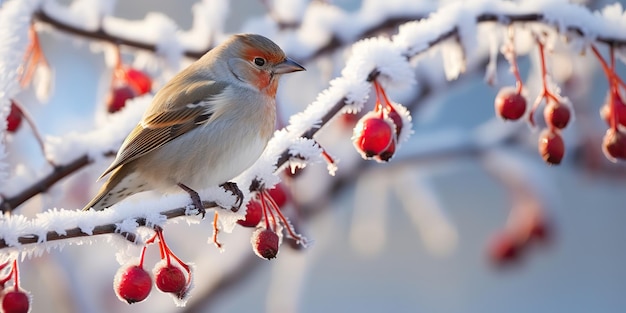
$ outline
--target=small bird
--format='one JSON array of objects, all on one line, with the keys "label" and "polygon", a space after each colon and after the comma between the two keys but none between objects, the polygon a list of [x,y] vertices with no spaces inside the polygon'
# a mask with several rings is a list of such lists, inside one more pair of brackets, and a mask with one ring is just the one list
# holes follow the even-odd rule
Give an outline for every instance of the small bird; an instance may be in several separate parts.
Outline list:
[{"label": "small bird", "polygon": [[168,193],[184,190],[189,194],[195,207],[204,215],[204,208],[196,190],[219,185],[238,196],[237,207],[241,205],[242,194],[236,184],[229,181],[251,166],[261,155],[274,131],[276,115],[276,105],[275,98],[279,79],[282,74],[305,70],[302,66],[286,56],[279,46],[266,37],[254,34],[238,34],[232,36],[175,76],[156,93],[151,104],[138,124],[124,141],[114,161],[98,179],[111,174],[98,193],[82,210],[102,210],[135,193],[151,190]]}]

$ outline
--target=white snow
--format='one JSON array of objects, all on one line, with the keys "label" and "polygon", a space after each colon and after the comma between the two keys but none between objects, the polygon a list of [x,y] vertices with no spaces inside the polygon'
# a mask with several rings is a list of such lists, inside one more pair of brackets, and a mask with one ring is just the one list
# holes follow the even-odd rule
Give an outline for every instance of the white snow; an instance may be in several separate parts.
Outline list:
[{"label": "white snow", "polygon": [[[415,81],[414,68],[408,60],[431,49],[432,43],[456,28],[458,36],[449,38],[437,47],[443,56],[446,79],[455,79],[464,71],[467,59],[476,49],[478,37],[483,35],[475,22],[478,15],[485,13],[497,15],[505,22],[504,14],[540,13],[552,25],[562,31],[572,28],[583,30],[587,42],[600,36],[626,40],[626,15],[620,4],[611,5],[601,12],[592,13],[578,5],[559,0],[532,0],[516,2],[486,0],[478,1],[453,2],[422,20],[407,23],[399,27],[398,33],[390,38],[380,37],[364,39],[353,45],[340,77],[331,80],[328,87],[304,111],[291,117],[286,128],[276,132],[262,156],[251,168],[235,179],[244,193],[246,202],[250,197],[247,186],[256,178],[269,189],[280,181],[275,172],[277,159],[285,149],[292,154],[302,156],[303,160],[290,159],[290,165],[302,166],[323,160],[320,147],[314,140],[303,139],[299,136],[310,128],[321,127],[322,117],[338,102],[345,99],[347,106],[341,112],[358,112],[366,105],[372,85],[366,81],[372,70],[380,71],[378,79],[388,90],[413,88]],[[48,14],[69,24],[90,31],[102,26],[105,31],[122,38],[154,44],[172,67],[178,67],[184,49],[199,50],[217,42],[228,11],[228,2],[224,0],[206,0],[193,6],[194,21],[191,30],[183,31],[165,14],[149,13],[143,20],[131,21],[109,16],[113,6],[107,0],[76,1],[69,7],[64,7],[51,0],[42,7]],[[345,41],[354,39],[369,28],[389,18],[415,14],[424,16],[434,11],[433,4],[391,0],[382,2],[373,0],[365,1],[360,9],[349,14],[333,6],[316,2],[304,9],[305,1],[275,0],[276,14],[284,21],[301,21],[302,27],[295,31],[279,31],[274,22],[266,16],[249,24],[246,29],[269,35],[283,46],[288,55],[306,58],[335,37]],[[107,210],[99,212],[78,212],[55,208],[32,218],[16,215],[0,217],[0,237],[8,244],[29,255],[38,255],[53,247],[61,247],[66,243],[89,243],[92,238],[79,238],[25,247],[18,243],[19,236],[38,235],[41,243],[49,230],[61,234],[75,226],[90,234],[97,225],[114,223],[119,231],[137,233],[137,218],[144,217],[150,225],[164,225],[167,221],[159,212],[189,205],[188,195],[182,193],[137,201],[124,201]],[[48,154],[60,165],[86,153],[97,161],[107,152],[116,150],[125,137],[136,124],[151,100],[151,95],[131,101],[123,111],[110,117],[109,121],[89,132],[46,138]],[[19,92],[16,75],[26,43],[29,18],[39,1],[13,1],[4,4],[0,11],[0,41],[0,106],[0,120],[5,121],[10,99]],[[484,136],[483,129],[472,134],[459,130],[418,136],[411,141],[411,145],[398,151],[398,161],[404,154],[413,156],[452,149],[480,147],[496,142],[507,129],[501,125],[487,131],[492,136]],[[447,230],[425,234],[432,242],[441,239],[450,242],[456,241],[454,230],[442,214],[427,213]],[[215,201],[226,208],[234,202],[234,197],[216,186],[209,186],[201,194],[202,199]],[[544,29],[545,25],[531,23],[526,33],[517,32],[516,48],[526,54],[534,44],[530,31]],[[220,223],[222,231],[231,233],[237,220],[242,219],[245,209],[234,213],[227,210],[220,210]],[[15,189],[23,187],[37,179],[32,171],[16,166],[11,180]],[[404,126],[399,142],[406,142],[411,132],[411,118],[406,108],[394,103],[403,118]],[[7,179],[4,144],[0,143],[0,182],[3,186]],[[550,31],[547,44],[551,45],[563,35]],[[495,162],[506,164],[508,157],[500,155],[495,157]],[[431,197],[429,205],[437,209],[437,199]],[[198,217],[187,217],[188,222],[197,221]],[[430,197],[429,190],[423,189],[426,198]]]},{"label": "white snow", "polygon": [[15,97],[19,91],[19,83],[17,69],[21,66],[22,57],[28,43],[28,31],[30,23],[30,17],[41,1],[35,0],[14,0],[6,3],[0,7],[0,42],[3,42],[0,46],[0,81],[0,186],[4,185],[8,177],[7,171],[9,168],[5,161],[7,154],[5,143],[6,118],[10,112],[11,99]]},{"label": "white snow", "polygon": [[218,36],[222,34],[225,21],[228,16],[229,4],[229,0],[204,0],[194,4],[192,8],[193,19],[191,29],[184,31],[180,31],[178,35],[180,43],[185,49],[193,51],[201,51],[206,50],[212,45],[217,45]]}]

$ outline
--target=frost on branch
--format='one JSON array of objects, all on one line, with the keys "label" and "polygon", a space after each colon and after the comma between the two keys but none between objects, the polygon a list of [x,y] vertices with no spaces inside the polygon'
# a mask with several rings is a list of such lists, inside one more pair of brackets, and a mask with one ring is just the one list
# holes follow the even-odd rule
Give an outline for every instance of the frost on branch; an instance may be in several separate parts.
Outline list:
[{"label": "frost on branch", "polygon": [[[483,29],[480,24],[491,23],[498,37],[490,41],[491,60],[490,71],[497,71],[497,52],[506,45],[508,30],[514,29],[513,54],[504,54],[513,67],[515,57],[538,52],[537,46],[545,45],[546,58],[551,58],[550,50],[567,39],[572,50],[587,51],[593,46],[613,45],[604,67],[611,86],[606,112],[608,127],[605,152],[616,157],[624,156],[623,129],[620,116],[624,83],[615,73],[613,57],[620,57],[624,40],[624,14],[619,4],[593,15],[583,7],[560,1],[527,1],[515,2],[490,0],[452,3],[424,19],[435,8],[430,5],[400,1],[384,2],[366,1],[361,9],[350,13],[318,1],[308,5],[303,1],[274,1],[267,7],[278,7],[248,29],[272,35],[288,54],[308,58],[317,58],[322,51],[335,50],[390,19],[410,17],[418,20],[399,26],[397,35],[364,39],[349,47],[345,67],[306,109],[290,118],[288,126],[276,132],[264,153],[252,168],[235,179],[243,189],[246,200],[252,201],[283,179],[282,169],[287,166],[300,168],[324,160],[329,163],[329,172],[341,180],[354,174],[344,170],[357,168],[355,159],[342,157],[341,164],[332,156],[337,149],[315,134],[338,113],[360,113],[377,98],[368,118],[377,118],[389,133],[378,148],[364,154],[379,161],[398,160],[426,159],[457,154],[480,154],[483,150],[504,144],[512,137],[510,127],[500,125],[489,128],[491,133],[453,131],[435,136],[429,133],[409,138],[412,131],[411,110],[416,104],[398,99],[395,92],[416,88],[416,79],[436,82],[423,69],[429,54],[441,56],[445,78],[450,81],[472,68],[471,62],[481,56]],[[77,1],[67,8],[52,4],[43,5],[35,22],[46,26],[45,31],[56,32],[53,19],[84,31],[81,36],[100,34],[95,39],[128,47],[156,52],[159,60],[173,68],[181,67],[182,56],[196,56],[220,41],[228,9],[227,1],[207,1],[194,5],[192,30],[182,31],[164,14],[149,14],[144,20],[130,21],[109,16],[111,8],[102,1]],[[1,237],[9,251],[39,254],[62,243],[88,243],[89,239],[67,239],[73,236],[86,236],[104,233],[123,233],[129,239],[145,238],[136,228],[164,226],[168,219],[194,213],[186,208],[187,196],[177,196],[125,202],[104,213],[81,212],[53,209],[32,219],[17,215],[2,218]],[[66,164],[84,156],[99,166],[116,150],[125,135],[152,99],[149,95],[124,102],[124,108],[97,122],[94,129],[84,132],[73,132],[46,138],[46,152],[57,164]],[[433,251],[444,254],[457,244],[457,231],[441,209],[441,204],[424,178],[416,183],[402,176],[405,185],[395,182],[397,190],[419,189],[421,197],[397,195],[419,229],[426,246]],[[295,241],[305,242],[279,210],[265,208],[267,216],[252,241],[254,251],[266,258],[275,257],[284,229]],[[558,87],[550,78],[550,68],[541,70],[544,92],[539,93],[545,104],[544,115],[552,134],[558,134],[565,125],[557,107],[548,102],[552,100],[572,108],[559,94]],[[23,170],[10,177],[12,184],[7,184],[7,171],[13,168],[5,162],[0,162],[0,191],[9,196],[41,181],[36,175],[54,175],[57,170],[47,166],[43,171]],[[0,115],[4,121],[9,101],[20,91],[9,74],[9,81],[0,76]],[[215,222],[215,230],[230,232],[246,213],[217,210],[220,219]],[[215,187],[201,192],[202,198],[225,207],[233,198]],[[21,49],[14,36],[6,39],[8,50],[0,50],[0,55],[6,56]],[[8,58],[0,58],[1,65],[17,69],[21,54]],[[18,8],[18,1],[11,1],[1,8],[0,18]],[[416,212],[408,208],[419,197],[427,208]],[[167,79],[165,71],[156,71],[156,85]],[[517,96],[523,95],[521,78],[515,77],[520,86],[511,93]],[[27,21],[11,32],[16,34],[29,29]],[[124,50],[125,57],[135,57],[136,50]],[[0,144],[0,161],[4,161],[5,146]],[[513,115],[519,119],[526,112],[518,109]],[[259,238],[263,231],[269,239],[264,241]],[[555,152],[551,151],[547,158],[554,161]],[[195,217],[187,217],[188,222],[199,222]],[[285,11],[285,7],[296,7],[294,11]],[[45,191],[52,183],[34,194]],[[27,168],[23,163],[14,168]],[[112,226],[103,231],[102,225]],[[381,219],[367,223],[381,223]],[[31,16],[35,6],[26,15]]]}]

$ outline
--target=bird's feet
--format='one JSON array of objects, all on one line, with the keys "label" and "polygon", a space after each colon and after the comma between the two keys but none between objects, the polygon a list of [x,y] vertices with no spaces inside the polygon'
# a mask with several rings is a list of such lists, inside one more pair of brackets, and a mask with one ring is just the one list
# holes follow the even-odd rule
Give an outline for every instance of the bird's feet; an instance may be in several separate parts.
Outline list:
[{"label": "bird's feet", "polygon": [[178,183],[178,186],[189,194],[191,198],[193,204],[196,208],[198,210],[198,214],[202,214],[202,219],[204,219],[206,212],[206,210],[203,205],[199,195],[196,191],[181,183]]},{"label": "bird's feet", "polygon": [[237,198],[235,204],[231,209],[231,211],[236,212],[239,210],[243,202],[244,197],[243,193],[235,182],[227,182],[220,185],[224,190],[229,191],[234,194]]}]

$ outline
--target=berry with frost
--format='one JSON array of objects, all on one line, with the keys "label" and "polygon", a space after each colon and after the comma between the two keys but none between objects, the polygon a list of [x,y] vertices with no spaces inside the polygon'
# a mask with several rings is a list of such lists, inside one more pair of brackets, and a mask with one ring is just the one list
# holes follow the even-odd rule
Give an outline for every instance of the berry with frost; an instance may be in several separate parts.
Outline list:
[{"label": "berry with frost", "polygon": [[382,117],[380,112],[370,112],[359,120],[354,129],[353,138],[353,143],[355,147],[364,158],[370,158],[380,154],[387,150],[392,143],[396,135],[395,132],[395,125],[389,120]]},{"label": "berry with frost", "polygon": [[270,229],[260,228],[255,231],[251,239],[251,244],[252,242],[254,252],[260,257],[269,260],[275,258],[278,252],[279,246],[279,237],[274,231]]},{"label": "berry with frost", "polygon": [[503,87],[498,93],[495,99],[494,103],[496,114],[506,120],[517,120],[523,116],[526,110],[526,99],[512,87]]},{"label": "berry with frost", "polygon": [[564,143],[562,138],[557,130],[545,129],[540,135],[538,145],[538,149],[540,154],[546,163],[553,165],[560,164],[562,159],[564,155],[565,149]]},{"label": "berry with frost", "polygon": [[129,304],[140,302],[146,299],[150,293],[152,286],[152,280],[149,273],[143,269],[143,267],[139,265],[135,265],[133,266],[120,268],[116,274],[115,277],[114,289],[116,294],[120,299],[125,301]]},{"label": "berry with frost", "polygon": [[163,292],[168,293],[182,294],[185,290],[187,285],[187,281],[185,276],[182,270],[178,267],[174,266],[170,264],[159,268],[155,272],[155,281],[157,288]]},{"label": "berry with frost", "polygon": [[565,128],[569,122],[571,114],[569,108],[565,105],[555,101],[549,101],[547,105],[544,109],[544,117],[547,125],[560,129]]},{"label": "berry with frost", "polygon": [[606,132],[604,137],[602,146],[605,156],[610,160],[614,162],[618,159],[626,160],[626,135],[624,132],[610,128]]},{"label": "berry with frost", "polygon": [[30,303],[28,295],[24,292],[20,290],[12,290],[5,293],[2,297],[2,313],[27,313],[30,307]]}]

